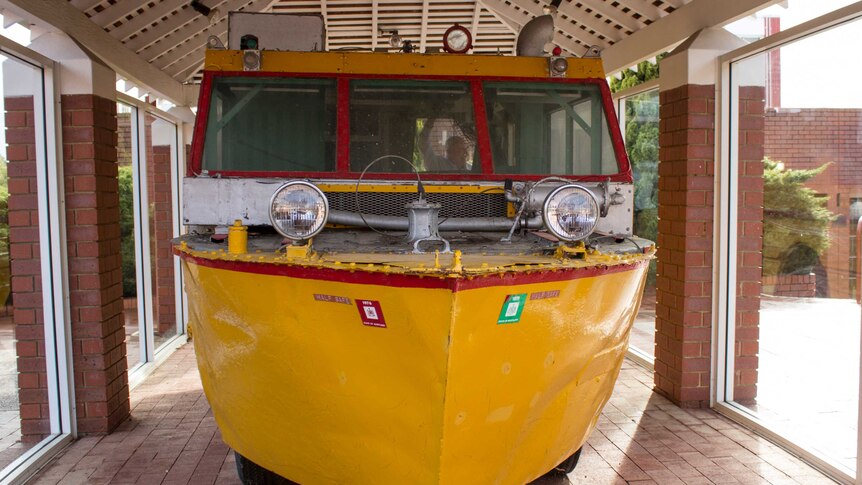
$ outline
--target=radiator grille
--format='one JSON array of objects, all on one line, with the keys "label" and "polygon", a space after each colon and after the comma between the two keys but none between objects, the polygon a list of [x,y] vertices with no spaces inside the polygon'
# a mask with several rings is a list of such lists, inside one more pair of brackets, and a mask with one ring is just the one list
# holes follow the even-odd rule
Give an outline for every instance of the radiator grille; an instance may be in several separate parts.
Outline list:
[{"label": "radiator grille", "polygon": [[[484,194],[478,193],[426,193],[426,198],[429,202],[441,204],[439,218],[451,218],[474,217],[478,218],[497,217],[505,217],[507,213],[507,207],[504,194],[500,193]],[[359,207],[362,213],[367,215],[400,216],[406,217],[407,211],[405,204],[417,200],[416,192],[404,193],[378,192],[359,192]],[[356,194],[352,192],[326,192],[331,210],[351,212],[357,212]]]}]

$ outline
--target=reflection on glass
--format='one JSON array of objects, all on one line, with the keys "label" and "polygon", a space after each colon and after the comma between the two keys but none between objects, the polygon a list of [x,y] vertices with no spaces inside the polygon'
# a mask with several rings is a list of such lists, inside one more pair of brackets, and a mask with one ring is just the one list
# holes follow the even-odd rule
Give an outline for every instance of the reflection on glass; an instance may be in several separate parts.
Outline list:
[{"label": "reflection on glass", "polygon": [[734,159],[738,169],[738,229],[733,400],[755,413],[772,428],[805,447],[818,451],[852,475],[856,467],[860,307],[854,295],[857,260],[853,253],[862,186],[862,99],[840,95],[829,72],[842,66],[823,63],[805,73],[806,90],[796,89],[803,80],[782,67],[818,57],[817,53],[858,36],[858,22],[822,33],[770,52],[733,64],[732,73],[738,149]]},{"label": "reflection on glass", "polygon": [[132,155],[133,145],[132,141],[135,134],[133,127],[136,109],[118,102],[117,109],[117,148],[120,212],[120,241],[121,249],[123,294],[128,370],[132,369],[141,362],[139,321],[138,316],[139,303],[136,284],[137,279],[135,245],[134,202],[133,159]]},{"label": "reflection on glass", "polygon": [[148,129],[146,133],[147,147],[147,184],[151,272],[154,339],[156,350],[169,339],[177,334],[177,323],[175,299],[174,266],[170,241],[173,236],[173,207],[171,189],[171,164],[176,163],[176,126],[168,121],[148,115],[146,121]]},{"label": "reflection on glass", "polygon": [[36,131],[43,129],[42,115],[35,110],[37,98],[41,102],[42,72],[11,58],[1,57],[2,77],[0,85],[0,140],[0,468],[5,467],[50,434],[46,382],[43,369],[46,365],[44,347],[44,324],[41,280],[39,218],[37,206]]},{"label": "reflection on glass", "polygon": [[520,174],[566,174],[570,175],[613,174],[619,172],[607,124],[601,92],[598,85],[586,83],[570,84],[534,83],[489,83],[484,84],[484,92],[495,173]]},{"label": "reflection on glass", "polygon": [[335,167],[336,82],[332,79],[249,78],[216,77],[207,122],[207,141],[203,157],[203,169],[213,171],[290,171],[313,172],[332,171]]},{"label": "reflection on glass", "polygon": [[[657,241],[658,214],[657,210],[658,198],[659,91],[656,89],[624,98],[624,112],[620,117],[623,123],[622,129],[624,133],[626,146],[633,172],[635,190],[634,211],[634,234],[653,241]],[[656,263],[654,259],[650,264],[642,303],[632,331],[630,347],[650,357],[654,357],[655,344]]]},{"label": "reflection on glass", "polygon": [[[350,82],[350,154],[352,171],[389,172],[409,173],[414,169],[397,157],[408,160],[417,170],[429,172],[467,172],[479,170],[475,126],[471,91],[467,83],[446,81],[354,80]],[[371,164],[380,157],[385,157],[379,163]]]}]

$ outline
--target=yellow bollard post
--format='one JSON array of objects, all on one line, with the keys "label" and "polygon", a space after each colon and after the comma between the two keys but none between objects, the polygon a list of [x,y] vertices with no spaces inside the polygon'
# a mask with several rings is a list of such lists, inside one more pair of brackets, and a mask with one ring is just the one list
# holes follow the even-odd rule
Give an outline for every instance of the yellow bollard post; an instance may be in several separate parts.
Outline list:
[{"label": "yellow bollard post", "polygon": [[228,252],[231,254],[247,254],[247,246],[248,238],[247,227],[242,225],[242,220],[236,219],[232,227],[229,227],[228,238]]}]

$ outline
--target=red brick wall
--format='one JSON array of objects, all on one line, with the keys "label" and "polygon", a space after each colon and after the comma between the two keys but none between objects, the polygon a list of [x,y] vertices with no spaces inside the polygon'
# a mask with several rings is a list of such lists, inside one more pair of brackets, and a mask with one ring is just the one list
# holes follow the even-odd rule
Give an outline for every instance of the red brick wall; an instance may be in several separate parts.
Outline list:
[{"label": "red brick wall", "polygon": [[132,144],[131,121],[131,113],[117,113],[117,141],[117,160],[120,165],[127,165],[131,163],[132,157]]},{"label": "red brick wall", "polygon": [[66,192],[67,240],[68,244],[72,332],[78,429],[81,434],[110,432],[129,415],[129,396],[122,298],[119,217],[119,201],[117,175],[117,135],[116,102],[93,95],[68,95],[61,98]]},{"label": "red brick wall", "polygon": [[739,87],[738,96],[738,170],[737,245],[736,312],[734,382],[734,401],[750,404],[756,397],[759,342],[759,320],[762,268],[764,183],[763,174],[765,88],[760,86]]},{"label": "red brick wall", "polygon": [[152,146],[152,157],[148,162],[148,176],[150,212],[152,218],[151,225],[153,229],[151,245],[154,270],[153,279],[153,306],[156,332],[161,335],[175,333],[176,325],[176,313],[174,281],[174,261],[172,256],[171,241],[173,234],[173,206],[171,198],[171,146]]},{"label": "red brick wall", "polygon": [[[713,272],[715,159],[715,88],[711,85],[687,85],[660,92],[659,231],[658,229],[655,389],[683,407],[708,407],[710,396]],[[740,95],[740,206],[739,214],[740,246],[737,287],[739,312],[737,322],[735,398],[750,399],[756,396],[757,334],[760,286],[760,252],[762,229],[763,88],[742,88]]]},{"label": "red brick wall", "polygon": [[805,275],[785,275],[763,276],[763,293],[769,295],[787,297],[814,297],[816,289],[816,276],[813,274]]},{"label": "red brick wall", "polygon": [[828,196],[826,207],[840,217],[830,227],[831,247],[820,257],[827,274],[828,296],[834,298],[850,298],[850,238],[855,229],[848,224],[850,199],[862,197],[862,144],[859,140],[862,132],[862,109],[784,109],[772,110],[766,114],[765,129],[765,155],[774,161],[782,161],[787,168],[802,169],[816,168],[826,163],[833,162],[825,172],[806,183],[807,187]]},{"label": "red brick wall", "polygon": [[658,233],[655,384],[656,391],[684,407],[703,407],[709,404],[711,336],[714,170],[714,86],[687,85],[660,92],[659,219]]},{"label": "red brick wall", "polygon": [[38,206],[37,197],[35,133],[33,110],[33,97],[5,97],[8,185],[9,192],[8,209],[13,307],[13,323],[15,327],[21,430],[23,440],[31,442],[40,440],[50,433],[43,315],[42,304]]},{"label": "red brick wall", "polygon": [[[781,49],[773,49],[767,53],[767,83],[768,89],[766,93],[767,98],[766,100],[768,108],[781,106],[781,64],[780,57]],[[767,17],[763,19],[764,23],[764,37],[768,37],[781,31],[780,18],[776,17]]]}]

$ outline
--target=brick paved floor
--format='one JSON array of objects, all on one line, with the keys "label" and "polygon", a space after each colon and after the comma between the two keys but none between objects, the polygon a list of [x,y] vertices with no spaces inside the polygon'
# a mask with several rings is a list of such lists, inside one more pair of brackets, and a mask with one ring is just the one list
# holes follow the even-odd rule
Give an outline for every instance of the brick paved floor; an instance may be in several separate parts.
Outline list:
[{"label": "brick paved floor", "polygon": [[[626,361],[614,394],[586,447],[576,470],[568,478],[540,479],[532,485],[602,484],[707,484],[716,483],[775,484],[811,484],[833,483],[815,470],[770,443],[709,410],[683,410],[651,392],[652,375],[641,368]],[[31,481],[37,484],[98,484],[102,483],[181,484],[238,484],[233,455],[221,439],[200,385],[191,345],[185,345],[132,392],[132,418],[111,435],[100,437],[85,437],[72,444]]]}]

